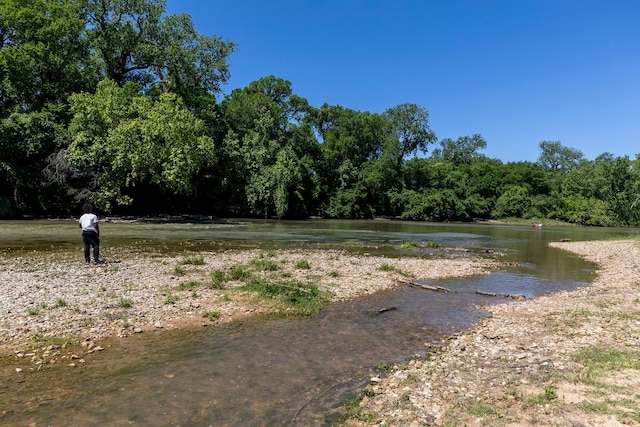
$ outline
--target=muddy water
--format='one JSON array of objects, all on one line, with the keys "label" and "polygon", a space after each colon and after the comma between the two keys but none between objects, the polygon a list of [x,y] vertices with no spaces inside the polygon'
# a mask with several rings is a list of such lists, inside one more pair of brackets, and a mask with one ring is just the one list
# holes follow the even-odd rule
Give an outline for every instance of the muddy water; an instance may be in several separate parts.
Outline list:
[{"label": "muddy water", "polygon": [[[572,228],[534,230],[524,227],[412,224],[393,222],[350,222],[312,221],[305,222],[198,224],[103,224],[104,241],[112,245],[162,246],[170,250],[175,246],[201,248],[228,246],[246,247],[265,246],[287,247],[320,245],[327,246],[359,241],[365,246],[349,245],[356,250],[402,255],[398,243],[404,240],[437,241],[444,247],[463,247],[479,253],[499,250],[519,266],[486,276],[442,281],[436,283],[459,292],[452,295],[407,288],[329,306],[316,317],[289,320],[258,318],[194,332],[169,331],[137,335],[133,337],[102,343],[109,350],[89,355],[87,365],[72,371],[57,369],[22,376],[20,382],[5,372],[0,378],[1,405],[6,414],[0,418],[2,425],[155,425],[194,426],[333,425],[339,419],[341,402],[365,385],[381,363],[404,362],[414,357],[422,357],[441,337],[469,327],[484,314],[475,306],[499,302],[495,299],[474,294],[476,290],[504,293],[521,293],[530,297],[582,285],[592,278],[593,266],[570,254],[547,247],[547,241],[563,238],[590,239],[633,231]],[[77,244],[77,232],[70,233],[58,224],[42,224],[42,240],[14,223],[0,223],[0,248],[6,251],[43,250]],[[423,256],[440,256],[426,248]],[[39,229],[30,222],[28,230]]]}]

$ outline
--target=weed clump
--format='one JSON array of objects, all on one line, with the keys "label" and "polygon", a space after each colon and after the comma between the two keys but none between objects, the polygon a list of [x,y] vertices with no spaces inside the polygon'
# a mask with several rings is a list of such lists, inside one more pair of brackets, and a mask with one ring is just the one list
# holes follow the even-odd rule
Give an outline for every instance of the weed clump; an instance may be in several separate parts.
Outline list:
[{"label": "weed clump", "polygon": [[295,280],[280,283],[272,282],[257,278],[253,278],[244,285],[242,289],[256,292],[263,297],[273,299],[278,299],[288,310],[289,314],[302,315],[312,315],[317,313],[328,301],[328,296],[315,285],[308,284]]}]

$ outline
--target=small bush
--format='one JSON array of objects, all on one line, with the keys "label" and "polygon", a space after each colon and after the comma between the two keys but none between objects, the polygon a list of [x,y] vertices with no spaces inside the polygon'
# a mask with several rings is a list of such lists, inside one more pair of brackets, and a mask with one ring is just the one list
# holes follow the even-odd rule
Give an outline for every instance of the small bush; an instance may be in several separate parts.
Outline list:
[{"label": "small bush", "polygon": [[133,302],[131,300],[127,299],[120,299],[119,306],[123,308],[130,308],[133,306]]},{"label": "small bush", "polygon": [[65,300],[60,298],[57,301],[57,306],[60,307],[65,307],[67,304]]}]

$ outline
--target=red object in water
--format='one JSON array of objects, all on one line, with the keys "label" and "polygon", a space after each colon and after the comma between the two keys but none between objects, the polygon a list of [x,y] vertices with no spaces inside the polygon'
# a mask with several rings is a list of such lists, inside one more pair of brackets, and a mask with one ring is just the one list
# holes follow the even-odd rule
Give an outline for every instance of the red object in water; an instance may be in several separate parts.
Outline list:
[{"label": "red object in water", "polygon": [[543,226],[543,224],[539,223],[533,223],[530,225],[534,228],[536,228],[541,229]]}]

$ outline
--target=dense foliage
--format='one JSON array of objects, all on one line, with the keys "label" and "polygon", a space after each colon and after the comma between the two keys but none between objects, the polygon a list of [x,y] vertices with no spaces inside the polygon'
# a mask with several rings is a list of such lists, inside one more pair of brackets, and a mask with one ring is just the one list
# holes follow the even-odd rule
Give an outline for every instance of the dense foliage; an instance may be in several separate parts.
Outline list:
[{"label": "dense foliage", "polygon": [[76,214],[83,203],[92,200],[103,214],[138,214],[187,213],[223,216],[366,218],[389,217],[425,221],[468,221],[477,218],[553,219],[588,225],[640,225],[640,158],[616,157],[605,153],[590,162],[579,150],[561,145],[561,141],[541,141],[538,162],[504,163],[481,154],[487,143],[480,134],[438,140],[430,125],[426,108],[408,103],[390,107],[382,113],[363,112],[336,105],[313,106],[292,91],[290,82],[270,75],[218,99],[229,76],[228,59],[236,47],[233,42],[197,33],[188,14],[166,15],[164,0],[4,0],[0,5],[0,217]]}]

